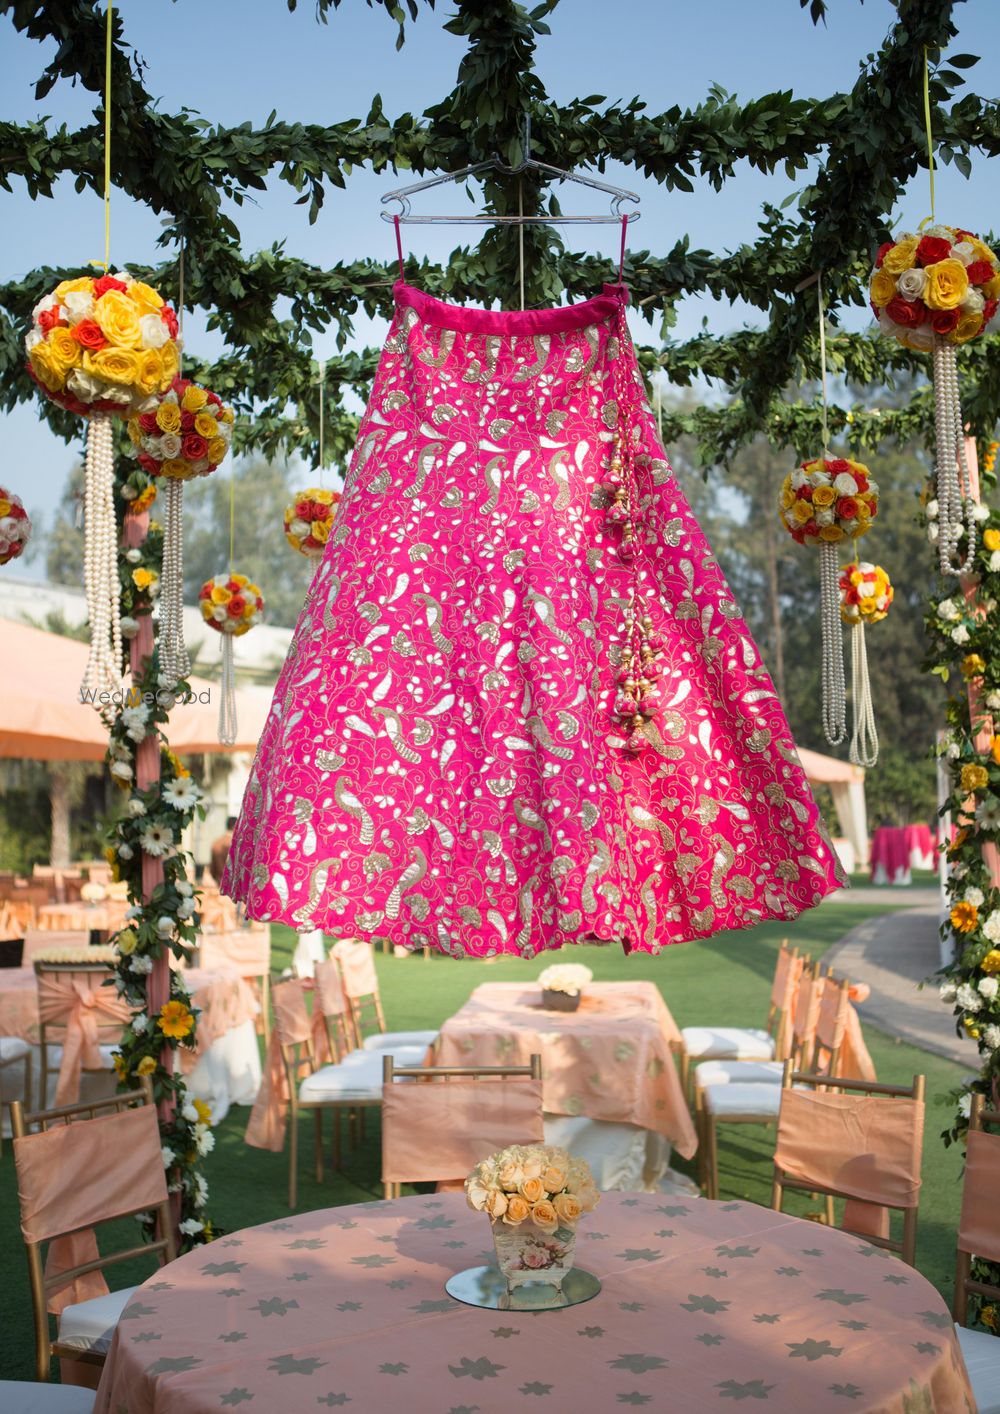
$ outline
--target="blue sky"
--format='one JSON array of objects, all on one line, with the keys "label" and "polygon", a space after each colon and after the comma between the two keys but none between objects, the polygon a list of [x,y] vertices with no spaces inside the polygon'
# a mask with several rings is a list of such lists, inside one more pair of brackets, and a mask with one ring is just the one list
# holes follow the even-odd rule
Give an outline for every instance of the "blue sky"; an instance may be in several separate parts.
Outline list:
[{"label": "blue sky", "polygon": [[[284,120],[328,123],[366,115],[374,91],[381,93],[387,115],[421,111],[450,91],[465,45],[440,27],[452,10],[446,0],[407,25],[406,44],[395,52],[395,26],[383,13],[349,0],[321,26],[309,0],[291,15],[282,0],[124,0],[127,36],[148,64],[145,83],[167,112],[186,106],[221,124],[262,123],[273,107]],[[559,101],[593,93],[626,100],[638,93],[651,112],[701,102],[713,81],[747,99],[778,88],[813,97],[852,87],[862,58],[877,47],[896,13],[888,0],[831,0],[827,27],[815,28],[795,0],[715,0],[707,7],[669,0],[563,0],[550,19],[552,36],[539,40],[537,66],[546,90]],[[409,177],[355,172],[345,192],[331,188],[316,226],[279,183],[234,214],[247,250],[284,238],[290,251],[323,265],[392,247],[392,231],[379,218],[379,194]],[[631,229],[630,244],[660,254],[686,231],[693,245],[720,251],[754,238],[761,202],[779,202],[800,184],[743,168],[719,195],[702,182],[692,194],[670,193],[624,169],[607,175],[642,195],[642,220]],[[0,192],[0,250],[6,279],[42,263],[74,265],[96,257],[104,246],[101,200],[89,192],[78,196],[66,178],[51,202]],[[30,405],[0,418],[3,475],[36,514],[58,497],[76,452],[53,437]],[[26,41],[0,19],[0,89],[5,117],[20,121],[45,117],[74,126],[88,120],[94,96],[62,82],[38,105],[32,87],[53,48]],[[984,159],[979,159],[968,182],[948,167],[938,177],[937,214],[978,230],[998,229]],[[112,201],[112,263],[155,260],[156,218],[117,192]],[[1000,47],[1000,7],[995,0],[966,0],[955,9],[960,34],[951,51],[991,55]],[[756,322],[757,312],[698,298],[681,305],[677,335],[691,335],[705,316],[720,332]],[[410,248],[438,259],[475,237],[475,230],[410,227],[405,233]],[[913,225],[928,212],[927,176],[921,173],[895,216]],[[574,248],[612,251],[616,238],[610,227],[583,227],[569,233]],[[188,315],[188,347],[217,353],[218,339],[203,336],[201,319]],[[973,89],[990,91],[992,68],[986,60],[968,76]],[[385,329],[361,320],[359,342],[379,343]],[[584,190],[565,193],[564,209],[581,211],[590,198]],[[334,353],[333,336],[316,341],[317,356]]]}]

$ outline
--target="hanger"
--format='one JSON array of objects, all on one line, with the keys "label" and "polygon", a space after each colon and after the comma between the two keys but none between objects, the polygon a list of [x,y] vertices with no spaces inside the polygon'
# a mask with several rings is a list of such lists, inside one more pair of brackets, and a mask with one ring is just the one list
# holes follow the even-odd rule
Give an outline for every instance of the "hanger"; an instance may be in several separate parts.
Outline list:
[{"label": "hanger", "polygon": [[[401,224],[510,225],[627,224],[640,219],[640,211],[625,212],[621,209],[623,201],[639,204],[640,198],[636,193],[530,158],[531,118],[527,113],[524,118],[521,162],[513,167],[504,163],[499,156],[401,188],[386,192],[381,198],[381,204],[398,203],[399,211],[381,211],[381,218],[388,223]],[[476,214],[472,215],[418,215],[411,212],[409,199],[412,195],[445,184],[459,182],[489,170],[508,176],[519,175],[528,171],[541,173],[546,179],[572,182],[607,194],[612,198],[609,211],[601,214],[556,216]]]}]

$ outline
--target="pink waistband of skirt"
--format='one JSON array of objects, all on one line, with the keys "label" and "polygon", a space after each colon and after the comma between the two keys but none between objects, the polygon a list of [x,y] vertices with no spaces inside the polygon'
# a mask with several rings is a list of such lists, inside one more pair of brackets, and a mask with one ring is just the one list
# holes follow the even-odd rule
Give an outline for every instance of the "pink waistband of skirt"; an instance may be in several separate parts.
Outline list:
[{"label": "pink waistband of skirt", "polygon": [[599,323],[613,317],[622,303],[627,302],[628,292],[623,285],[605,284],[602,294],[576,304],[560,307],[519,311],[498,311],[452,304],[438,299],[401,281],[397,281],[393,287],[397,305],[413,308],[425,323],[453,330],[513,335],[546,333],[576,329]]}]

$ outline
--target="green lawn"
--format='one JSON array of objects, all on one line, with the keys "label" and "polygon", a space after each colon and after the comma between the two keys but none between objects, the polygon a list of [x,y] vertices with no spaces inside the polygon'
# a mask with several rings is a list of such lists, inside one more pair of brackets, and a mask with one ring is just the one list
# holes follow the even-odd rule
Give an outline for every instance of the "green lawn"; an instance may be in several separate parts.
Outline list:
[{"label": "green lawn", "polygon": [[[659,957],[626,957],[613,948],[573,949],[573,959],[585,960],[599,980],[642,977],[658,983],[679,1025],[723,1017],[728,1024],[762,1025],[778,941],[786,935],[817,957],[860,921],[905,902],[905,890],[885,890],[886,905],[827,903],[791,925],[767,925],[742,933],[672,948]],[[949,1299],[954,1260],[954,1234],[960,1196],[960,1156],[938,1140],[949,1113],[935,1104],[962,1077],[960,1067],[866,1028],[866,1038],[881,1080],[908,1082],[917,1071],[927,1076],[928,1105],[917,1265]],[[437,956],[425,961],[420,955],[396,959],[379,951],[376,960],[388,1023],[394,1029],[433,1027],[457,1009],[481,980],[525,980],[537,975],[545,961],[458,962]],[[242,1138],[248,1111],[234,1109],[216,1132],[216,1147],[205,1163],[211,1191],[210,1214],[217,1224],[230,1231],[284,1214],[287,1188],[287,1157],[246,1148]],[[0,1326],[6,1335],[0,1354],[0,1378],[32,1378],[31,1316],[25,1264],[17,1227],[15,1186],[10,1146],[6,1144],[0,1171]],[[380,1195],[377,1121],[370,1117],[365,1142],[355,1151],[345,1148],[344,1171],[318,1186],[311,1175],[312,1119],[302,1121],[299,1205],[301,1210],[363,1201]],[[771,1131],[741,1125],[720,1132],[721,1195],[769,1203]],[[287,966],[295,937],[287,930],[275,929],[274,970]],[[148,1270],[139,1268],[112,1281],[142,1280]]]}]

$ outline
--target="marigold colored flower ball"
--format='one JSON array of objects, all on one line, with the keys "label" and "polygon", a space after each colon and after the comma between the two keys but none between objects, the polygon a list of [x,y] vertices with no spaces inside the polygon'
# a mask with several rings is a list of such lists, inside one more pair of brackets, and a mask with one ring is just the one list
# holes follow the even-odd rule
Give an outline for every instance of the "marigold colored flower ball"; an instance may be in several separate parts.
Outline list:
[{"label": "marigold colored flower ball", "polygon": [[840,578],[840,611],[842,621],[847,624],[876,623],[886,617],[894,596],[894,591],[886,571],[881,567],[867,561],[846,566]]},{"label": "marigold colored flower ball", "polygon": [[0,565],[4,565],[21,555],[32,531],[32,523],[20,498],[12,492],[0,485]]},{"label": "marigold colored flower ball", "polygon": [[317,558],[323,554],[341,496],[339,492],[312,487],[295,494],[292,502],[286,508],[284,514],[284,532],[290,547],[308,557]]},{"label": "marigold colored flower ball", "polygon": [[862,463],[842,458],[804,461],[799,468],[785,477],[779,498],[779,514],[782,524],[799,544],[814,545],[858,538],[867,532],[878,513],[878,486]]},{"label": "marigold colored flower ball", "polygon": [[242,573],[216,575],[204,583],[199,593],[202,616],[206,624],[221,633],[241,636],[247,633],[264,611],[264,601],[260,588]]},{"label": "marigold colored flower ball", "polygon": [[895,241],[885,242],[878,251],[869,284],[871,307],[882,333],[911,348],[927,352],[933,348],[936,335],[956,344],[968,342],[982,333],[997,312],[1000,295],[1000,260],[992,250],[968,230],[935,224],[924,233],[904,233]]},{"label": "marigold colored flower ball", "polygon": [[210,474],[222,462],[230,447],[235,413],[215,393],[190,380],[176,377],[156,406],[130,419],[128,425],[130,444],[128,452],[151,477],[162,475],[172,479],[185,480]]}]

